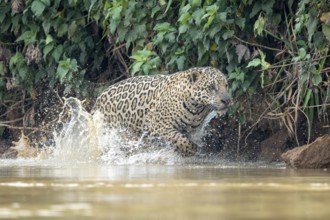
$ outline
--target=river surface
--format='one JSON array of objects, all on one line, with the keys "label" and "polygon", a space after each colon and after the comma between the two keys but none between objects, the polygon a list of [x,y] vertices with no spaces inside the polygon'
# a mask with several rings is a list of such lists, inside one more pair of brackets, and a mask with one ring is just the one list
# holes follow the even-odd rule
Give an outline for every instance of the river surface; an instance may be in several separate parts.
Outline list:
[{"label": "river surface", "polygon": [[[218,219],[224,220],[239,219],[272,219],[276,220],[295,219],[330,219],[330,170],[294,170],[286,168],[283,164],[247,163],[228,162],[215,155],[211,156],[202,152],[193,157],[183,158],[169,146],[145,146],[141,140],[122,140],[115,130],[108,130],[97,114],[91,115],[82,108],[79,100],[71,98],[67,104],[72,111],[72,116],[68,122],[63,123],[63,130],[54,135],[55,145],[51,148],[46,148],[44,154],[40,153],[38,157],[44,159],[0,159],[0,219],[80,219],[167,219],[171,220]],[[16,149],[25,152],[29,145],[25,140],[16,142]],[[196,135],[197,139],[203,135],[203,131]]]},{"label": "river surface", "polygon": [[0,219],[97,219],[209,219],[330,219],[330,170],[295,170],[286,168],[283,164],[266,165],[259,163],[246,163],[240,164],[229,162],[190,164],[173,165],[151,164],[135,164],[117,165],[98,162],[85,163],[81,162],[61,162],[54,160],[39,160],[25,159],[9,160],[0,160]]}]

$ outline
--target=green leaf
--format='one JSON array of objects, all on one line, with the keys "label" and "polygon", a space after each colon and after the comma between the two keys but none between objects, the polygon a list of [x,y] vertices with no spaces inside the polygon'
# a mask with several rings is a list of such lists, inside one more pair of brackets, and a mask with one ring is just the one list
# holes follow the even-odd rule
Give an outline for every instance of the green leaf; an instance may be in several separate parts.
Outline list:
[{"label": "green leaf", "polygon": [[71,61],[70,59],[70,69],[75,72],[79,71],[78,70],[77,60],[76,59],[72,59]]},{"label": "green leaf", "polygon": [[258,58],[256,58],[254,59],[248,63],[248,64],[247,68],[252,67],[256,67],[260,65],[261,65],[261,60]]},{"label": "green leaf", "polygon": [[155,57],[149,61],[150,64],[153,69],[156,69],[159,65],[161,61],[161,60],[159,56],[157,56]]},{"label": "green leaf", "polygon": [[143,65],[143,62],[137,62],[133,64],[132,67],[131,75],[134,76],[135,76],[135,74],[141,70],[141,66]]},{"label": "green leaf", "polygon": [[186,57],[184,56],[180,56],[176,61],[177,65],[179,70],[183,70],[184,69],[184,65],[186,60]]},{"label": "green leaf", "polygon": [[118,38],[119,42],[124,42],[128,31],[130,31],[126,28],[121,28],[117,30]]},{"label": "green leaf", "polygon": [[258,12],[260,12],[262,6],[260,1],[258,1],[254,3],[253,6],[252,10],[249,16],[251,18],[255,16]]},{"label": "green leaf", "polygon": [[219,12],[219,17],[221,21],[226,22],[227,18],[227,12],[221,12],[220,14]]},{"label": "green leaf", "polygon": [[207,23],[204,25],[203,30],[205,30],[209,28],[213,21],[215,17],[214,15],[213,15],[209,17]]},{"label": "green leaf", "polygon": [[188,29],[188,25],[180,25],[179,30],[180,35],[181,33],[185,33]]},{"label": "green leaf", "polygon": [[116,30],[119,24],[119,22],[113,21],[114,22],[110,22],[109,28],[110,26],[110,31],[112,34],[115,33]]},{"label": "green leaf", "polygon": [[237,75],[236,79],[240,81],[242,83],[243,83],[245,79],[245,75],[244,72],[240,71],[236,73],[238,74]]},{"label": "green leaf", "polygon": [[325,36],[329,42],[330,40],[330,26],[327,25],[323,23],[322,26],[322,31]]},{"label": "green leaf", "polygon": [[64,23],[63,23],[58,27],[57,32],[57,36],[59,37],[63,37],[64,35],[68,33],[68,24]]},{"label": "green leaf", "polygon": [[54,41],[52,36],[51,35],[47,35],[46,37],[45,44],[47,45],[53,42]]},{"label": "green leaf", "polygon": [[57,63],[62,55],[63,51],[63,45],[59,45],[57,46],[56,46],[52,54],[52,56],[55,60]]},{"label": "green leaf", "polygon": [[160,10],[161,9],[158,4],[157,6],[153,8],[151,14],[151,18],[154,18],[155,14],[157,14]]},{"label": "green leaf", "polygon": [[4,65],[3,61],[0,61],[0,76],[4,76]]},{"label": "green leaf", "polygon": [[185,53],[184,49],[180,48],[179,48],[175,51],[175,55],[180,56],[184,55]]},{"label": "green leaf", "polygon": [[306,57],[306,50],[303,48],[299,48],[299,56],[302,60],[303,59]]},{"label": "green leaf", "polygon": [[13,70],[15,65],[19,66],[20,67],[24,62],[24,57],[20,52],[16,52],[16,54],[10,58],[9,67],[12,71]]},{"label": "green leaf", "polygon": [[45,20],[42,24],[43,29],[46,34],[48,34],[50,32],[50,28],[52,24],[49,20]]},{"label": "green leaf", "polygon": [[187,13],[182,14],[179,19],[178,21],[182,24],[184,25],[187,24],[190,19],[191,16],[190,13],[186,12]]},{"label": "green leaf", "polygon": [[39,0],[47,6],[50,6],[50,0]]},{"label": "green leaf", "polygon": [[311,15],[310,15],[306,24],[306,26],[308,33],[308,42],[311,42],[313,36],[316,30],[318,23],[318,18]]},{"label": "green leaf", "polygon": [[139,36],[143,36],[147,33],[146,28],[146,24],[142,23],[143,24],[138,24],[134,25],[134,29],[135,33],[139,35]]},{"label": "green leaf", "polygon": [[317,86],[321,84],[322,80],[322,76],[319,74],[313,74],[312,81],[315,86]]},{"label": "green leaf", "polygon": [[211,5],[206,8],[207,13],[201,18],[203,20],[207,18],[208,18],[207,23],[204,25],[203,30],[205,30],[209,28],[215,18],[215,17],[217,14],[218,10],[218,6],[216,5]]},{"label": "green leaf", "polygon": [[54,44],[52,43],[48,44],[43,48],[43,59],[46,60],[46,58],[50,51],[54,48]]},{"label": "green leaf", "polygon": [[246,21],[245,18],[241,17],[239,17],[235,19],[235,24],[237,25],[242,29],[246,28],[245,27],[245,25]]},{"label": "green leaf", "polygon": [[265,18],[260,14],[258,18],[254,24],[254,33],[258,36],[259,34],[261,37],[265,26]]},{"label": "green leaf", "polygon": [[166,5],[166,1],[164,0],[159,0],[159,5],[162,6]]},{"label": "green leaf", "polygon": [[38,0],[34,0],[31,5],[31,9],[34,14],[38,17],[42,14],[45,9],[47,5],[42,1]]},{"label": "green leaf", "polygon": [[10,4],[5,5],[8,7],[3,7],[1,8],[2,12],[1,14],[0,12],[0,23],[3,23],[6,17],[7,17],[7,13],[11,10],[11,8]]},{"label": "green leaf", "polygon": [[191,16],[195,21],[196,25],[200,26],[202,21],[202,17],[204,14],[204,13],[203,9],[197,9],[197,10],[193,12]]},{"label": "green leaf", "polygon": [[208,13],[206,14],[213,15],[217,14],[219,7],[215,4],[208,6],[206,9]]},{"label": "green leaf", "polygon": [[300,79],[303,84],[306,83],[309,78],[309,77],[308,73],[303,73],[302,75],[301,73]]},{"label": "green leaf", "polygon": [[181,8],[180,13],[180,14],[184,14],[188,12],[191,8],[192,7],[188,4],[186,5],[185,6]]},{"label": "green leaf", "polygon": [[196,8],[200,7],[201,5],[201,0],[189,0],[189,5],[190,3],[191,7],[195,9]]},{"label": "green leaf", "polygon": [[156,24],[154,28],[155,31],[160,32],[167,32],[171,30],[171,25],[169,24],[171,23],[165,22],[157,24]]},{"label": "green leaf", "polygon": [[273,6],[275,2],[275,0],[268,0],[266,1],[262,1],[262,7],[261,7],[263,11],[265,11],[267,15],[270,15],[271,14],[273,10]]},{"label": "green leaf", "polygon": [[112,19],[115,20],[119,21],[121,17],[121,13],[123,8],[122,6],[118,6],[116,7],[111,10],[112,14]]},{"label": "green leaf", "polygon": [[222,36],[224,40],[226,40],[230,38],[234,35],[235,32],[232,30],[228,30],[230,31],[226,31]]},{"label": "green leaf", "polygon": [[58,65],[57,70],[57,77],[61,80],[59,81],[63,81],[64,77],[66,76],[70,69],[69,59],[65,60],[61,60]]},{"label": "green leaf", "polygon": [[72,39],[76,32],[78,27],[76,23],[76,21],[74,21],[69,25],[68,32],[68,36],[71,40]]},{"label": "green leaf", "polygon": [[29,76],[28,74],[28,70],[26,66],[24,65],[23,65],[19,67],[18,70],[19,75],[21,80],[23,81],[27,80],[31,80],[32,79],[27,76]]},{"label": "green leaf", "polygon": [[22,34],[16,39],[16,42],[20,41],[24,41],[26,45],[27,44],[32,43],[36,41],[36,33],[31,30],[27,31],[26,31]]}]

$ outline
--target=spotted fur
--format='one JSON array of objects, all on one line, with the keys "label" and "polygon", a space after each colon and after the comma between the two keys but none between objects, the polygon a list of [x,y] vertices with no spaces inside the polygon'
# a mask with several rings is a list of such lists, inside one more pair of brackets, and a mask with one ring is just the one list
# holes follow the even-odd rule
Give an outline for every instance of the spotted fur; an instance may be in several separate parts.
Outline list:
[{"label": "spotted fur", "polygon": [[191,141],[188,134],[195,128],[201,125],[208,114],[215,110],[220,114],[225,113],[231,98],[227,90],[227,80],[223,73],[216,69],[211,67],[201,67],[199,68],[193,68],[170,75],[140,76],[127,79],[111,86],[107,89],[99,96],[93,109],[93,112],[98,111],[102,113],[106,122],[113,128],[124,128],[139,135],[145,132],[150,136],[156,138],[172,143],[176,149],[186,156],[195,154],[197,149],[196,144]]}]

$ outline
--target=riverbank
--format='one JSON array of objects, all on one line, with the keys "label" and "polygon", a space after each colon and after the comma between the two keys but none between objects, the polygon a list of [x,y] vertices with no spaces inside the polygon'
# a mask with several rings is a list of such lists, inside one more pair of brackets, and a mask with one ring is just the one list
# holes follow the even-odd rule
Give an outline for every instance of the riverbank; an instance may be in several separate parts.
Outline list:
[{"label": "riverbank", "polygon": [[[228,114],[222,118],[213,118],[206,129],[206,134],[202,141],[203,145],[201,153],[205,155],[216,155],[220,158],[235,161],[264,161],[271,162],[282,161],[281,155],[285,152],[295,147],[304,145],[312,142],[318,138],[330,133],[330,127],[325,120],[315,120],[309,135],[308,124],[302,114],[296,125],[297,129],[297,133],[291,133],[287,126],[281,118],[275,119],[270,119],[266,115],[270,113],[266,104],[267,100],[260,96],[256,95],[254,99],[250,100],[235,100],[244,104],[244,113],[237,113],[230,116]],[[40,150],[41,147],[46,148],[51,144],[52,136],[55,130],[63,126],[59,121],[68,117],[68,111],[62,111],[63,107],[59,101],[53,102],[49,102],[46,97],[40,97],[45,99],[47,103],[47,108],[41,109],[36,107],[37,110],[31,118],[36,120],[31,124],[42,124],[43,126],[35,127],[35,133],[25,128],[21,133],[19,129],[6,129],[11,134],[6,137],[8,138],[0,140],[0,156],[7,158],[17,158],[17,151],[9,148],[14,146],[25,145],[30,147],[36,151]],[[239,122],[239,117],[245,117],[245,123]],[[38,114],[45,117],[36,119]],[[326,114],[330,115],[330,108],[328,108]],[[49,112],[46,115],[43,111]],[[88,105],[84,106],[88,109]]]}]

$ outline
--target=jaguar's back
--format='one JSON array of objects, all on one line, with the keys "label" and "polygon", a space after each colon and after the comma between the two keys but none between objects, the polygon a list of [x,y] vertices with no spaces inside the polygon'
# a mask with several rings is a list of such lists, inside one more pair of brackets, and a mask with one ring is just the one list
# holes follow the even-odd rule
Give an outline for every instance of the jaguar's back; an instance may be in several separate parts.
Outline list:
[{"label": "jaguar's back", "polygon": [[146,118],[150,110],[154,108],[158,98],[159,89],[166,79],[166,76],[159,75],[155,76],[143,76],[133,77],[114,84],[104,91],[97,99],[92,112],[100,111],[103,115],[105,122],[114,128],[127,128],[134,132],[142,132],[145,124]]}]

